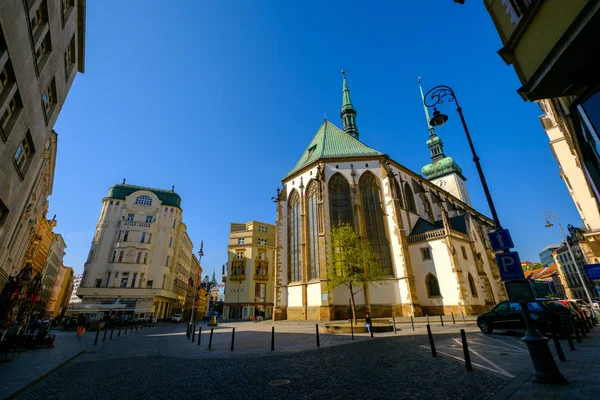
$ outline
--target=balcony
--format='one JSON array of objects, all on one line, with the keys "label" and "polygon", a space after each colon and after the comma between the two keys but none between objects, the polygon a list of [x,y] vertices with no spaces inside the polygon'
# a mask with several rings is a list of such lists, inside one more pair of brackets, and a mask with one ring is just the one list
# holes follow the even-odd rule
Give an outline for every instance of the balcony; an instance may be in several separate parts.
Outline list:
[{"label": "balcony", "polygon": [[244,274],[232,274],[229,278],[229,280],[234,281],[242,281],[246,279],[246,275]]},{"label": "balcony", "polygon": [[416,235],[412,235],[407,237],[408,244],[409,243],[414,243],[427,240],[440,238],[445,236],[446,235],[446,231],[443,227],[442,229],[433,230],[431,231]]},{"label": "balcony", "polygon": [[254,274],[254,280],[259,281],[268,281],[269,279],[269,275],[267,274]]},{"label": "balcony", "polygon": [[151,223],[135,221],[122,221],[123,225],[126,226],[133,226],[146,227],[150,227],[151,225]]}]

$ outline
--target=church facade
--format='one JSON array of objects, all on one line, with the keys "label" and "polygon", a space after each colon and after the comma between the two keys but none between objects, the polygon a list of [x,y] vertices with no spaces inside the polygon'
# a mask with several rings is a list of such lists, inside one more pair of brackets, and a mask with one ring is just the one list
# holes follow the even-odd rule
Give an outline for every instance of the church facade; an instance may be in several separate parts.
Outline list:
[{"label": "church facade", "polygon": [[325,320],[346,319],[351,315],[348,289],[340,286],[329,291],[327,283],[328,260],[330,252],[330,233],[332,226],[350,223],[363,239],[368,241],[387,276],[384,280],[369,283],[355,296],[357,315],[361,318],[367,310],[375,317],[458,314],[478,314],[507,297],[486,234],[493,229],[493,222],[471,207],[461,168],[451,159],[443,154],[443,143],[431,127],[428,144],[433,162],[424,167],[422,172],[426,179],[382,153],[367,146],[360,141],[356,121],[356,114],[344,75],[342,112],[343,130],[325,120],[294,167],[282,180],[283,188],[276,198],[277,207],[275,269],[275,319],[304,319]]}]

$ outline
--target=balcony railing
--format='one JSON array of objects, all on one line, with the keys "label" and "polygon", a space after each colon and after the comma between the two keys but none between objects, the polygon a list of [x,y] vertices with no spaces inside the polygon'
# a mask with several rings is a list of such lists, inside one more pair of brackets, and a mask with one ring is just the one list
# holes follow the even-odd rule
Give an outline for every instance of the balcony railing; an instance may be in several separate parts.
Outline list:
[{"label": "balcony railing", "polygon": [[254,274],[254,280],[268,281],[269,279],[269,275],[267,274]]},{"label": "balcony railing", "polygon": [[412,236],[408,236],[407,239],[408,243],[413,243],[442,237],[446,235],[446,231],[443,227],[442,229],[434,230],[420,234]]},{"label": "balcony railing", "polygon": [[124,226],[125,225],[134,226],[146,227],[150,227],[151,225],[151,223],[135,221],[123,221]]},{"label": "balcony railing", "polygon": [[233,275],[230,275],[229,279],[233,281],[237,281],[237,280],[241,281],[246,279],[246,275],[244,274],[237,274]]}]

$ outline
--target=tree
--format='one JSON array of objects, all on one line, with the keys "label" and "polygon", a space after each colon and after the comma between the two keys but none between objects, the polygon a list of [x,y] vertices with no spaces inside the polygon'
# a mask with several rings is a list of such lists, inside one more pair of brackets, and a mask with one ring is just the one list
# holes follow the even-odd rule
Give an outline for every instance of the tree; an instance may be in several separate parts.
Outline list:
[{"label": "tree", "polygon": [[340,285],[347,287],[350,293],[352,316],[356,324],[357,321],[354,296],[363,288],[365,283],[376,281],[383,279],[386,275],[380,263],[376,261],[375,255],[368,241],[363,241],[350,224],[342,224],[344,225],[334,226],[331,231],[331,256],[329,257],[328,272],[328,287],[329,291]]},{"label": "tree", "polygon": [[534,264],[530,264],[522,265],[522,268],[525,273],[526,272],[541,268],[542,268],[545,266],[541,263],[532,263]]}]

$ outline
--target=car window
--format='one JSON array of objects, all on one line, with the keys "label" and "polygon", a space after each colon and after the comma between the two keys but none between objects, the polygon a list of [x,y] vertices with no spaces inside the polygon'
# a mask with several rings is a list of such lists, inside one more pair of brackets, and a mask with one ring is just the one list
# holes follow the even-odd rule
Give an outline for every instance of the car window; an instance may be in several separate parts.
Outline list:
[{"label": "car window", "polygon": [[557,301],[550,300],[550,301],[539,302],[544,307],[548,309],[563,310],[567,307]]},{"label": "car window", "polygon": [[511,302],[510,305],[510,310],[513,311],[521,311],[521,309],[520,304],[515,302]]},{"label": "car window", "polygon": [[508,311],[508,302],[501,302],[503,303],[499,303],[493,310],[494,313],[504,313]]},{"label": "car window", "polygon": [[529,311],[540,312],[538,311],[543,311],[543,308],[539,303],[535,302],[530,302],[529,301],[528,306]]}]

